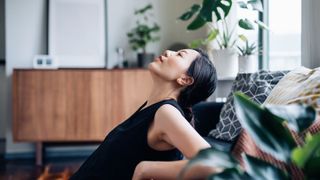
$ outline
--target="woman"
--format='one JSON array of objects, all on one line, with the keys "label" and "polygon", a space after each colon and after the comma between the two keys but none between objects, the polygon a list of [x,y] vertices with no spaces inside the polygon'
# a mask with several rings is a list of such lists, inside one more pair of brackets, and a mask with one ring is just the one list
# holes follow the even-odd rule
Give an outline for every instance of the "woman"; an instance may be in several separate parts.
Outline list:
[{"label": "woman", "polygon": [[148,67],[153,79],[153,88],[146,102],[129,118],[110,132],[106,138],[93,154],[89,157],[76,173],[70,179],[115,179],[119,180],[134,179],[175,179],[182,167],[186,164],[187,160],[182,160],[182,154],[187,158],[191,158],[201,149],[209,147],[209,145],[193,128],[190,123],[192,119],[191,107],[195,104],[208,98],[215,90],[217,78],[215,69],[208,57],[206,53],[198,49],[185,49],[178,51],[166,51],[160,56],[155,59]]}]

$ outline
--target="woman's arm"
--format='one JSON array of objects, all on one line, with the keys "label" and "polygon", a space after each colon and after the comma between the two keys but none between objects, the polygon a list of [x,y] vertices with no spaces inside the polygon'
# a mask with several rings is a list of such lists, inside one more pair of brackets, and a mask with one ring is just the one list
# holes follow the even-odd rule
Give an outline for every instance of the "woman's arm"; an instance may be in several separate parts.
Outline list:
[{"label": "woman's arm", "polygon": [[167,104],[165,104],[158,109],[155,115],[154,124],[154,128],[158,135],[160,139],[175,147],[181,151],[185,157],[189,159],[195,156],[199,151],[199,150],[204,149],[210,147],[210,146],[196,131],[190,124],[174,106]]},{"label": "woman's arm", "polygon": [[[210,146],[194,129],[190,124],[182,115],[176,108],[171,105],[162,105],[156,113],[154,121],[154,130],[158,135],[160,140],[164,141],[179,149],[183,153],[185,157],[189,159],[193,157],[197,154],[199,150],[210,147]],[[187,164],[188,160],[182,160],[178,161],[170,161],[166,162],[156,161],[144,161],[137,165],[134,175],[133,179],[176,179],[184,166]],[[215,171],[214,169],[206,167],[198,167],[200,166],[194,168],[186,173],[187,178],[192,179],[199,179],[204,178]]]},{"label": "woman's arm", "polygon": [[[133,176],[133,180],[152,180],[150,179],[157,180],[173,180],[177,179],[180,173],[183,168],[188,162],[190,160],[181,160],[179,161],[144,161],[140,163],[137,165]],[[209,166],[205,166],[199,165],[198,166],[194,166],[186,172],[185,171],[184,177],[180,177],[183,179],[206,179],[210,174],[217,173],[222,171],[222,169],[218,168],[213,168]]]},{"label": "woman's arm", "polygon": [[158,180],[159,179],[177,179],[178,176],[182,168],[186,165],[188,161],[186,160],[181,160],[179,161],[168,161],[170,162],[164,161],[144,161],[140,163],[136,166],[133,178],[133,180],[137,180],[154,179]]}]

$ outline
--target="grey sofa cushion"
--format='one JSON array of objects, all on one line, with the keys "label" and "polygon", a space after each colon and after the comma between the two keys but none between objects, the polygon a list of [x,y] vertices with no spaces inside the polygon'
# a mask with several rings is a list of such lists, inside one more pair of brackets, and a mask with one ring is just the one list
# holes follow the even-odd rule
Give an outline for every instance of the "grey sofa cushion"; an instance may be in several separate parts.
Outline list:
[{"label": "grey sofa cushion", "polygon": [[268,71],[262,70],[255,73],[239,73],[236,78],[232,86],[231,92],[228,96],[226,102],[222,108],[220,115],[219,122],[216,127],[216,128],[209,132],[209,136],[219,139],[229,141],[233,141],[239,134],[241,129],[241,125],[235,113],[233,98],[233,92],[240,91],[249,96],[255,102],[259,104],[263,103],[273,88],[279,81],[288,71]]}]

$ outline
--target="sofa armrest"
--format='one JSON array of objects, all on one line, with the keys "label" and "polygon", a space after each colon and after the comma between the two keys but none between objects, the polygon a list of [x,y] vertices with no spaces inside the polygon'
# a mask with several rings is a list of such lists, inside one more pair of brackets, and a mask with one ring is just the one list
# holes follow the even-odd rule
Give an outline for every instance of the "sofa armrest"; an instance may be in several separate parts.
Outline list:
[{"label": "sofa armrest", "polygon": [[192,111],[193,109],[194,117],[194,123],[196,131],[202,136],[204,137],[207,136],[210,131],[215,128],[219,120],[220,113],[224,103],[212,102],[202,102],[193,106]]}]

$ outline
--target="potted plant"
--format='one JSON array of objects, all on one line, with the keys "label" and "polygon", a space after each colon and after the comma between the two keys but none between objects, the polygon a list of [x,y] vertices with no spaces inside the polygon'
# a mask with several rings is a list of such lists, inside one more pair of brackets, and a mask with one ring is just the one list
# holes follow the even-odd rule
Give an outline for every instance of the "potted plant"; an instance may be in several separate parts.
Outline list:
[{"label": "potted plant", "polygon": [[138,66],[140,67],[144,67],[154,58],[154,54],[152,53],[147,53],[146,49],[148,44],[152,42],[158,41],[160,39],[159,37],[154,35],[155,33],[159,32],[160,28],[158,24],[154,22],[151,22],[150,17],[154,16],[150,12],[153,8],[151,4],[149,4],[144,7],[135,11],[134,15],[138,16],[137,17],[136,25],[131,31],[127,33],[127,37],[129,38],[129,43],[134,51],[138,51],[137,57],[138,61]]},{"label": "potted plant", "polygon": [[280,168],[271,163],[243,153],[242,156],[243,163],[241,166],[239,161],[233,157],[230,153],[210,148],[200,151],[197,156],[190,160],[188,164],[183,169],[180,174],[180,180],[193,169],[205,168],[206,169],[212,168],[219,171],[212,174],[206,172],[207,179],[267,179],[318,179],[320,176],[320,132],[314,135],[306,134],[305,140],[302,143],[300,138],[305,131],[314,121],[316,117],[316,112],[313,107],[301,104],[282,105],[275,105],[261,106],[249,100],[244,94],[235,93],[235,102],[236,112],[244,128],[260,149],[274,157],[276,161],[285,163],[284,167]]},{"label": "potted plant", "polygon": [[[212,57],[217,68],[218,76],[223,77],[234,77],[238,71],[238,60],[236,50],[234,47],[238,39],[236,34],[236,30],[237,26],[246,30],[250,30],[254,29],[254,23],[257,24],[261,28],[266,28],[267,26],[259,20],[255,20],[253,21],[246,18],[237,20],[237,25],[233,25],[232,23],[227,23],[225,19],[229,16],[234,0],[217,0],[213,1],[209,0],[203,0],[202,5],[198,4],[195,4],[181,16],[178,18],[181,20],[186,21],[191,19],[195,14],[196,16],[192,21],[187,27],[188,30],[195,30],[207,24],[209,28],[208,36],[204,39],[198,39],[194,41],[189,45],[192,47],[197,47],[201,45],[207,45],[209,50],[213,49]],[[249,1],[238,1],[239,8],[251,9],[255,11],[263,11],[261,0],[251,0]],[[213,40],[219,47],[214,49],[210,45]],[[234,28],[228,28],[231,24]]]},{"label": "potted plant", "polygon": [[254,56],[257,51],[257,47],[255,43],[249,43],[249,40],[245,38],[247,37],[241,36],[240,35],[240,39],[241,39],[244,41],[245,45],[241,46],[237,46],[237,47],[239,51],[239,63],[238,61],[239,67],[239,72],[242,73],[252,73],[257,71],[258,69],[258,61],[256,57]]},{"label": "potted plant", "polygon": [[[222,19],[221,21],[216,23],[217,27],[218,30],[219,28],[219,33],[216,38],[215,41],[210,42],[207,44],[207,48],[211,51],[209,51],[211,55],[217,69],[218,77],[221,78],[231,78],[235,77],[238,71],[238,55],[236,50],[234,47],[237,41],[237,37],[235,32],[236,26],[236,25],[233,26],[231,30],[230,30],[226,21],[226,19]],[[215,42],[218,48],[213,47]]]}]

